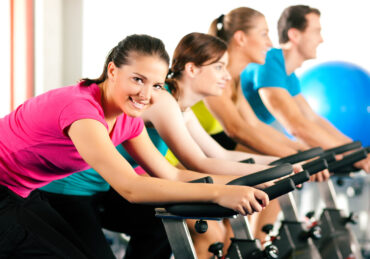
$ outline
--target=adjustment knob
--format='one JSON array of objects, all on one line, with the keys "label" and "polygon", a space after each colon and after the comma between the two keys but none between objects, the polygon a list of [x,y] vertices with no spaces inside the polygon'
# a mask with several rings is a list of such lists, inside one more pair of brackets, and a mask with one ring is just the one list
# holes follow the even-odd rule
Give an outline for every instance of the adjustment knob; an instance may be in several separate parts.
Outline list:
[{"label": "adjustment knob", "polygon": [[208,225],[206,221],[202,220],[198,220],[197,222],[196,220],[195,227],[196,231],[201,234],[205,233],[208,229]]}]

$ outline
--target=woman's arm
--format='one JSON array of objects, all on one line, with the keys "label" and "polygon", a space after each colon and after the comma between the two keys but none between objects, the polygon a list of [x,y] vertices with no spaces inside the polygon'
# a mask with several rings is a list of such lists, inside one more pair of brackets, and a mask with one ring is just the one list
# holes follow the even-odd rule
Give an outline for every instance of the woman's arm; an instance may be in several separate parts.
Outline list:
[{"label": "woman's arm", "polygon": [[[163,93],[160,97],[156,96],[155,104],[148,110],[144,112],[143,119],[148,120],[152,123],[160,135],[175,155],[186,168],[206,173],[236,175],[242,175],[266,169],[268,167],[261,165],[254,165],[234,162],[230,160],[242,160],[250,157],[248,154],[240,152],[228,152],[223,148],[207,134],[199,124],[195,116],[190,110],[184,113],[186,118],[184,119],[179,107],[174,98],[169,93]],[[196,129],[188,125],[193,123],[187,121],[194,121]],[[230,159],[230,153],[235,153],[234,157]],[[188,129],[192,129],[189,135]],[[199,134],[194,133],[199,131]]]},{"label": "woman's arm", "polygon": [[[194,184],[172,181],[150,177],[141,177],[137,175],[129,164],[119,153],[114,146],[109,137],[107,130],[104,125],[97,121],[92,119],[84,119],[73,122],[67,132],[82,158],[104,178],[113,188],[130,202],[139,203],[194,202],[213,202],[218,204],[235,210],[245,215],[254,211],[261,211],[262,207],[257,200],[262,200],[264,207],[268,202],[268,196],[263,192],[250,187],[240,186],[229,186],[217,184]],[[130,140],[127,146],[136,159],[143,163],[144,168],[150,171],[154,170],[155,175],[166,174],[162,170],[166,170],[167,166],[162,167],[167,161],[158,153],[149,151],[155,151],[145,131],[134,139]],[[198,178],[204,175],[191,172],[189,172],[189,179],[193,177]],[[169,179],[179,179],[183,176],[176,176],[172,177],[168,176]],[[139,155],[142,151],[144,155]]]},{"label": "woman's arm", "polygon": [[211,112],[222,125],[227,134],[238,142],[244,145],[249,146],[258,151],[265,154],[281,157],[287,156],[296,153],[297,150],[289,145],[285,144],[287,138],[282,134],[265,124],[260,122],[247,102],[245,100],[243,106],[239,109],[243,114],[239,113],[238,108],[226,94],[221,95],[223,96],[211,97],[205,98],[205,103]]},{"label": "woman's arm", "polygon": [[256,164],[260,164],[267,165],[271,162],[279,158],[275,156],[259,155],[249,153],[225,149],[210,136],[203,128],[193,112],[189,111],[186,116],[186,126],[190,133],[193,138],[206,154],[211,157],[226,159],[232,161],[241,161],[248,158],[252,158],[255,160]]}]

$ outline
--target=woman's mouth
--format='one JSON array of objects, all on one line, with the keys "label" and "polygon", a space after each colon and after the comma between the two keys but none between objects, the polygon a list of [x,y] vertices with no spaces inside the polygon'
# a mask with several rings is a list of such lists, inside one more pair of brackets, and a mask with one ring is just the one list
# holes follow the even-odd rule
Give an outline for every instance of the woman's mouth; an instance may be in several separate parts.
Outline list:
[{"label": "woman's mouth", "polygon": [[140,110],[144,109],[147,104],[148,106],[149,101],[142,101],[134,100],[134,99],[130,97],[130,99],[134,107]]}]

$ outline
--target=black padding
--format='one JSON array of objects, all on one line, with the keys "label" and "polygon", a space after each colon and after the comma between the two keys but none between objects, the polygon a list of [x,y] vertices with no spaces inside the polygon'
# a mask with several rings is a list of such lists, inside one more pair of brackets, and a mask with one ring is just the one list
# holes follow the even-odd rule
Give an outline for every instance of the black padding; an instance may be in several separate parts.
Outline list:
[{"label": "black padding", "polygon": [[316,174],[317,173],[323,170],[328,168],[328,164],[326,160],[327,159],[320,158],[315,160],[314,160],[304,164],[302,167],[303,167],[303,169],[308,171],[310,175]]},{"label": "black padding", "polygon": [[332,152],[336,154],[341,154],[345,152],[360,148],[362,147],[362,143],[359,141],[356,141],[346,144],[333,148],[325,150],[325,153],[330,152]]},{"label": "black padding", "polygon": [[271,186],[264,189],[263,188],[264,193],[265,191],[269,197],[270,200],[272,200],[280,196],[288,193],[294,190],[295,189],[295,185],[292,179],[288,178],[280,181]]},{"label": "black padding", "polygon": [[334,152],[325,152],[321,155],[319,156],[327,161],[327,163],[331,163],[335,161],[336,161],[335,154]]},{"label": "black padding", "polygon": [[310,175],[308,171],[304,170],[304,171],[297,173],[289,177],[288,178],[292,179],[295,185],[301,184],[309,180],[310,179]]},{"label": "black padding", "polygon": [[364,149],[360,149],[362,150],[357,151],[343,157],[343,159],[339,160],[329,164],[329,171],[335,173],[336,170],[340,170],[342,167],[342,169],[348,166],[350,166],[356,162],[361,160],[367,157],[367,153]]},{"label": "black padding", "polygon": [[194,204],[176,204],[167,206],[166,209],[169,213],[179,216],[190,217],[213,217],[217,218],[224,217],[229,217],[238,214],[236,211],[220,206],[216,204],[208,203],[198,203]]},{"label": "black padding", "polygon": [[277,165],[285,163],[288,163],[293,164],[307,160],[315,157],[318,156],[324,152],[322,148],[320,147],[316,147],[308,150],[298,152],[297,154],[291,155],[274,161],[269,164],[272,165]]},{"label": "black padding", "polygon": [[213,181],[212,177],[208,176],[198,179],[193,180],[188,183],[213,183]]},{"label": "black padding", "polygon": [[[210,218],[219,218],[228,217],[239,214],[233,210],[211,203],[184,203],[182,204],[177,204],[169,205],[165,206],[166,210],[170,213],[176,216],[191,217],[197,218],[201,217]],[[282,180],[273,185],[262,190],[266,192],[270,200],[272,200],[291,191],[295,189],[294,183],[292,179],[287,178]]]},{"label": "black padding", "polygon": [[283,164],[278,166],[264,170],[251,174],[240,177],[229,182],[228,185],[238,185],[253,186],[259,184],[279,178],[287,175],[293,172],[293,168],[292,165],[288,164]]},{"label": "black padding", "polygon": [[241,163],[254,164],[255,164],[255,160],[253,158],[250,158],[240,161]]}]

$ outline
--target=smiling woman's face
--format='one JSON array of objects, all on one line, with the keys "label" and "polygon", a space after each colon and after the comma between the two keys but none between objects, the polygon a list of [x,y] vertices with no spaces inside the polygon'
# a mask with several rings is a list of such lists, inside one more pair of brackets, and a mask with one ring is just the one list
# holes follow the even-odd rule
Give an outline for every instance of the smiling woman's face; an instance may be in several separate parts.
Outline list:
[{"label": "smiling woman's face", "polygon": [[226,86],[227,82],[232,78],[227,70],[228,57],[228,53],[226,52],[217,62],[199,67],[199,71],[195,78],[196,81],[194,90],[199,94],[203,95],[204,97],[209,96],[217,96],[221,95],[223,90]]},{"label": "smiling woman's face", "polygon": [[265,63],[265,59],[268,49],[272,47],[271,41],[268,35],[268,26],[264,16],[259,16],[254,19],[254,26],[246,33],[247,39],[247,44],[245,50],[249,60],[254,63],[263,64]]},{"label": "smiling woman's face", "polygon": [[158,57],[145,55],[133,54],[130,58],[129,64],[123,65],[118,68],[111,62],[108,67],[108,73],[111,81],[110,88],[112,104],[117,109],[126,114],[133,117],[140,116],[143,111],[150,107],[152,103],[152,95],[163,89],[164,83],[168,70],[168,64]]}]

